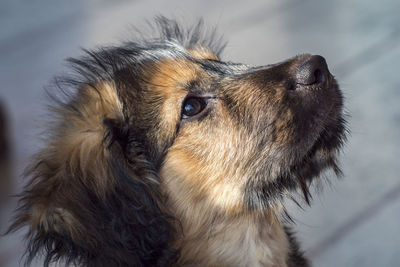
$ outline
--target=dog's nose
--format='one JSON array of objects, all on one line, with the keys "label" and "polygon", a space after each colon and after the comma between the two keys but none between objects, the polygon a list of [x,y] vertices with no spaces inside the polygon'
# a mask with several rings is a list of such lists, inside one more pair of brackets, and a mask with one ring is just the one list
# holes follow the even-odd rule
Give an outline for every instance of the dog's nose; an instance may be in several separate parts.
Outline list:
[{"label": "dog's nose", "polygon": [[296,84],[303,85],[310,85],[322,83],[328,78],[328,68],[325,59],[321,56],[317,55],[313,55],[304,60],[304,62],[300,63],[295,72],[295,80]]}]

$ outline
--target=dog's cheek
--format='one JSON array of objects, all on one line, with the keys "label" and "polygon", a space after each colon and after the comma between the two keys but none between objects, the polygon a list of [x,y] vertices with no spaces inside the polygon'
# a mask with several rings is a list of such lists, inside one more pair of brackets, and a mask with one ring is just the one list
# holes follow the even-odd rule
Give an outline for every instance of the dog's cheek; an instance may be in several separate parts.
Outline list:
[{"label": "dog's cheek", "polygon": [[[292,101],[284,91],[284,84],[276,82],[267,83],[262,85],[254,81],[240,81],[240,83],[231,90],[226,89],[224,99],[227,109],[235,123],[238,131],[242,131],[249,135],[249,139],[244,142],[243,146],[249,145],[254,148],[253,153],[258,155],[253,160],[259,163],[260,167],[270,165],[275,166],[267,168],[272,171],[290,163],[296,143],[301,141],[298,134],[300,127],[305,127],[296,123],[296,116],[298,116],[292,107]],[[243,157],[244,161],[252,155],[248,154]],[[268,172],[263,175],[267,177],[272,175]]]},{"label": "dog's cheek", "polygon": [[191,203],[194,205],[203,205],[205,210],[214,209],[226,212],[236,212],[242,209],[242,204],[243,186],[248,176],[246,173],[242,172],[244,163],[242,159],[252,151],[251,146],[243,146],[244,141],[248,138],[239,132],[229,120],[218,120],[214,117],[222,118],[223,114],[218,114],[218,116],[208,118],[199,122],[195,122],[185,125],[181,130],[172,147],[169,149],[160,172],[162,181],[172,200],[179,209],[183,209],[188,206],[187,203]]}]

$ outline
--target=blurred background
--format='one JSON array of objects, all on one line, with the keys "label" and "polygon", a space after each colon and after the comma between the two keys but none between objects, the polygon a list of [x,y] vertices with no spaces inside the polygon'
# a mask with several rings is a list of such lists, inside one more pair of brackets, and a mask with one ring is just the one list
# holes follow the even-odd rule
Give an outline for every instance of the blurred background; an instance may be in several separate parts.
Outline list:
[{"label": "blurred background", "polygon": [[[321,54],[326,58],[332,73],[337,77],[346,98],[346,109],[351,116],[349,120],[350,136],[341,158],[344,178],[339,180],[328,173],[329,182],[325,182],[321,193],[314,194],[313,205],[302,210],[288,202],[289,209],[296,222],[295,227],[303,248],[316,266],[389,266],[400,266],[400,81],[399,77],[400,47],[400,0],[343,0],[329,1],[311,0],[185,1],[113,0],[60,1],[48,0],[0,0],[0,143],[0,231],[4,232],[10,220],[12,211],[16,206],[16,199],[8,196],[20,192],[24,183],[21,174],[29,158],[40,146],[40,126],[45,114],[46,99],[43,88],[53,76],[65,72],[64,58],[82,54],[81,47],[92,48],[97,46],[115,44],[129,37],[131,26],[139,27],[159,13],[189,23],[202,16],[208,25],[216,25],[229,42],[222,59],[257,65],[270,64],[301,53]],[[0,238],[0,267],[13,267],[22,265],[20,259],[24,251],[23,231]],[[42,266],[40,259],[32,266]]]}]

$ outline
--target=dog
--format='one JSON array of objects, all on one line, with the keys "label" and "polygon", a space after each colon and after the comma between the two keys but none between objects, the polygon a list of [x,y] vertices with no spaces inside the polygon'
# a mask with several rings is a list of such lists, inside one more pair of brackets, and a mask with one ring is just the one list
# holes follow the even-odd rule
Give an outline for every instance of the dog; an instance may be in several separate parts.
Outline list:
[{"label": "dog", "polygon": [[299,190],[309,202],[309,184],[328,168],[338,173],[337,155],[345,139],[345,125],[342,94],[323,57],[309,54],[299,55],[280,63],[257,67],[221,60],[221,53],[226,43],[212,31],[205,31],[202,22],[186,28],[165,17],[157,17],[155,24],[159,34],[123,44],[117,47],[108,47],[86,52],[80,59],[68,59],[75,74],[55,80],[54,103],[50,110],[54,117],[47,131],[45,147],[35,156],[26,173],[31,179],[22,195],[16,217],[9,231],[28,225],[27,264],[38,255],[44,255],[45,266],[57,261],[79,266],[309,266],[285,220],[284,198]]}]

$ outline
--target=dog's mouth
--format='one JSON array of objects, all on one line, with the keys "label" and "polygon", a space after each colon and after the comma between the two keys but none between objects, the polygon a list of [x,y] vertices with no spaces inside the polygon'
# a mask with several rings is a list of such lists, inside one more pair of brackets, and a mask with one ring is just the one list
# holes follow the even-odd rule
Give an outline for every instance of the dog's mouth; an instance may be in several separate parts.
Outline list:
[{"label": "dog's mouth", "polygon": [[[324,128],[315,142],[311,147],[299,161],[291,167],[292,170],[296,170],[306,168],[313,162],[318,162],[319,165],[324,162],[329,163],[334,160],[339,150],[343,144],[345,138],[344,134],[345,130],[345,122],[341,115],[335,122],[328,126]],[[336,168],[333,169],[336,171]]]},{"label": "dog's mouth", "polygon": [[341,176],[341,171],[337,163],[337,154],[345,139],[344,134],[345,130],[344,121],[341,117],[336,125],[323,131],[320,136],[312,147],[299,163],[291,167],[288,173],[284,175],[292,181],[292,186],[296,187],[300,189],[305,201],[309,204],[311,195],[310,196],[309,187],[310,183],[326,169],[331,169],[337,176]]},{"label": "dog's mouth", "polygon": [[[319,176],[324,170],[331,169],[338,175],[342,174],[337,163],[337,155],[345,140],[346,126],[342,109],[342,96],[336,82],[332,76],[329,76],[327,81],[317,86],[314,85],[312,89],[319,92],[311,92],[314,98],[313,103],[301,103],[302,109],[306,104],[311,112],[305,113],[312,116],[308,118],[312,121],[311,126],[304,127],[307,121],[302,121],[296,126],[298,138],[295,140],[299,140],[297,144],[288,144],[287,150],[279,161],[279,172],[271,175],[275,177],[271,182],[271,179],[252,179],[248,181],[245,193],[245,200],[248,206],[252,208],[263,209],[272,200],[279,198],[285,192],[289,192],[299,188],[306,202],[309,203],[310,199],[309,187],[312,181]],[[299,110],[300,116],[308,117],[303,113]],[[313,86],[309,86],[308,91]],[[302,95],[301,98],[308,97]],[[320,106],[322,102],[324,106]]]},{"label": "dog's mouth", "polygon": [[336,175],[340,175],[341,171],[337,163],[337,155],[345,140],[346,124],[342,110],[342,96],[337,85],[332,76],[324,89],[331,92],[331,93],[323,97],[326,99],[331,98],[332,103],[331,108],[326,111],[326,115],[320,131],[316,137],[314,142],[310,145],[308,150],[304,152],[303,156],[294,161],[293,165],[278,179],[290,180],[289,187],[297,187],[301,189],[307,203],[309,201],[310,195],[308,191],[308,187],[311,181],[320,175],[325,169],[332,169]]}]

